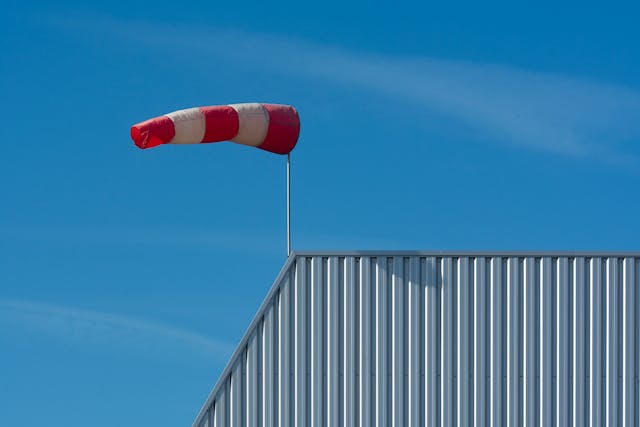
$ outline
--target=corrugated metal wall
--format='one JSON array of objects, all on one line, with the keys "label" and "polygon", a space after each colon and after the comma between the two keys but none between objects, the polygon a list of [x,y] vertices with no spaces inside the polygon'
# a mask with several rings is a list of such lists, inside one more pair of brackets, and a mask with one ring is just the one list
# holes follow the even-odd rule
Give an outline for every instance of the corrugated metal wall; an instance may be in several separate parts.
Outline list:
[{"label": "corrugated metal wall", "polygon": [[474,255],[399,253],[370,255],[299,254],[290,258],[193,426],[449,426],[458,425],[561,426],[576,425],[639,426],[640,398],[638,378],[640,367],[640,256],[533,254]]}]

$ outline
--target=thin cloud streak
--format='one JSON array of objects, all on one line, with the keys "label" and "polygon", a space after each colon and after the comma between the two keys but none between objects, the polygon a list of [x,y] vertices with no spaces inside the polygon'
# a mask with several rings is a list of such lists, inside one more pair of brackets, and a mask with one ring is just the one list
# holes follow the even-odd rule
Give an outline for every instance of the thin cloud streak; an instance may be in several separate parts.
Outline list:
[{"label": "thin cloud streak", "polygon": [[3,318],[6,322],[16,323],[22,327],[48,331],[61,336],[66,340],[75,341],[82,345],[94,341],[111,345],[130,348],[132,343],[148,348],[167,347],[178,349],[183,352],[187,349],[190,354],[199,354],[205,357],[211,357],[221,362],[226,360],[233,350],[233,344],[216,340],[201,334],[162,323],[116,314],[56,305],[34,301],[0,298],[0,326]]},{"label": "thin cloud streak", "polygon": [[210,31],[140,22],[82,18],[53,20],[57,26],[77,32],[99,32],[151,49],[159,49],[165,56],[169,52],[188,52],[197,57],[211,56],[221,60],[232,60],[285,74],[307,77],[369,90],[424,108],[425,112],[438,112],[454,118],[481,132],[483,137],[530,148],[576,156],[595,156],[618,162],[629,162],[631,155],[624,150],[640,139],[640,92],[630,88],[557,74],[528,71],[507,66],[425,58],[408,58],[368,55],[314,44],[289,38],[222,29]]}]

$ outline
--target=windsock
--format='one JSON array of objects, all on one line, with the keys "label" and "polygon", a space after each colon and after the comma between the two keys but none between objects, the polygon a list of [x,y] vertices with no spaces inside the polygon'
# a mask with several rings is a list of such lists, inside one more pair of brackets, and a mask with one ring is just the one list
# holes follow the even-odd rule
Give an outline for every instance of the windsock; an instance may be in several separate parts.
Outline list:
[{"label": "windsock", "polygon": [[131,127],[131,137],[137,146],[142,149],[150,148],[163,144],[192,144],[228,141],[255,147],[278,154],[288,154],[295,146],[299,137],[300,123],[298,115],[294,107],[286,105],[250,103],[210,106],[193,108],[177,111],[139,123]]}]

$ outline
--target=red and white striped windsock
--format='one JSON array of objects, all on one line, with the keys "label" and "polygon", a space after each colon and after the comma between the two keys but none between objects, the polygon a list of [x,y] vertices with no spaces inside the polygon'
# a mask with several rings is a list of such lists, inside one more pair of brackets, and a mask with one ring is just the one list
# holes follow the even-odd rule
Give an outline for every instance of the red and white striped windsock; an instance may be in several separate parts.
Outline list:
[{"label": "red and white striped windsock", "polygon": [[258,148],[279,154],[288,154],[295,146],[299,135],[300,123],[297,111],[291,106],[274,104],[245,103],[222,106],[210,106],[193,108],[177,111],[139,123],[131,127],[131,137],[137,146],[142,149],[154,147],[163,144],[191,144],[230,141]]}]

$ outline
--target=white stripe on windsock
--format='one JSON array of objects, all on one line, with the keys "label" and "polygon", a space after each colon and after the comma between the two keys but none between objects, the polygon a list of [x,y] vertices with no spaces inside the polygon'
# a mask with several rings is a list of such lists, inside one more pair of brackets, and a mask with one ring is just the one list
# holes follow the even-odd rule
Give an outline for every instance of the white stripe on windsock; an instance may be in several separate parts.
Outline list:
[{"label": "white stripe on windsock", "polygon": [[235,109],[238,114],[239,120],[239,130],[237,136],[231,140],[240,144],[256,147],[263,143],[267,134],[269,123],[269,118],[268,113],[262,105],[258,103],[245,103],[241,104],[230,104],[231,107]]},{"label": "white stripe on windsock", "polygon": [[175,135],[169,143],[174,144],[191,144],[201,142],[204,137],[206,124],[205,117],[199,108],[191,108],[177,111],[167,114],[167,116],[174,123],[175,131]]}]

